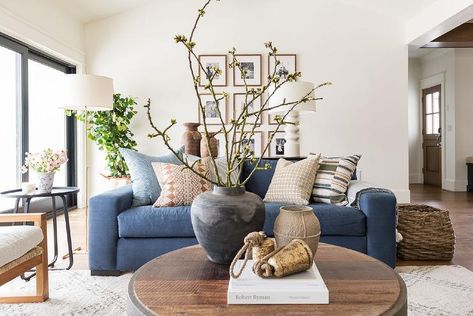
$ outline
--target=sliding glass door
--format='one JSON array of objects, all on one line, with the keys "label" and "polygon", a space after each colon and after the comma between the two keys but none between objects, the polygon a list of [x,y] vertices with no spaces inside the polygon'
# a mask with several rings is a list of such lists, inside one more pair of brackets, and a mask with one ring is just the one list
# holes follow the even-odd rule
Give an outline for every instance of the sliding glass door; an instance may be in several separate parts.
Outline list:
[{"label": "sliding glass door", "polygon": [[[20,178],[18,164],[19,159],[18,150],[18,140],[15,136],[19,127],[17,120],[18,88],[18,62],[21,61],[21,55],[13,51],[0,46],[0,107],[1,111],[0,120],[0,134],[2,153],[0,156],[0,192],[19,185]],[[0,199],[0,211],[9,208],[13,207],[14,200]]]},{"label": "sliding glass door", "polygon": [[[67,150],[70,160],[55,176],[55,186],[76,186],[76,161],[75,157],[76,149],[76,123],[75,118],[65,116],[64,110],[59,109],[57,103],[53,102],[60,82],[67,73],[75,73],[75,67],[46,55],[24,44],[0,34],[0,141],[2,153],[0,157],[0,191],[19,187],[22,181],[35,181],[35,175],[31,173],[21,174],[20,169],[26,152],[37,152],[47,148]],[[0,212],[8,211],[13,208],[14,201],[0,197]],[[67,202],[71,205],[75,204],[75,196]],[[43,202],[42,211],[48,210]]]}]

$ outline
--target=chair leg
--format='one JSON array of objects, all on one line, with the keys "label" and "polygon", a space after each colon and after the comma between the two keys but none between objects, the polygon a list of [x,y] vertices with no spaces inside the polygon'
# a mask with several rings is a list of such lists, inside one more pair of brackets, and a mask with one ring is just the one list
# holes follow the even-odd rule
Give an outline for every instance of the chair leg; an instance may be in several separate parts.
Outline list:
[{"label": "chair leg", "polygon": [[45,302],[49,297],[49,291],[48,262],[47,239],[47,225],[46,220],[47,219],[43,218],[40,224],[40,226],[43,232],[43,240],[41,244],[43,250],[42,257],[42,261],[36,268],[36,295],[42,298]]}]

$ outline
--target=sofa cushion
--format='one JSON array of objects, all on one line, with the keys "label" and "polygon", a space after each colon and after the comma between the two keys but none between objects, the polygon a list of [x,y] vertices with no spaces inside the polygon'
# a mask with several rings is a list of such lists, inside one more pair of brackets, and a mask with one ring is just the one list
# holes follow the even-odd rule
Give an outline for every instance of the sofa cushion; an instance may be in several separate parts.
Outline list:
[{"label": "sofa cushion", "polygon": [[156,237],[194,237],[194,234],[191,222],[190,210],[190,206],[167,207],[155,208],[150,205],[148,206],[142,206],[129,209],[123,212],[118,215],[118,232],[120,238],[127,237],[145,238]]},{"label": "sofa cushion", "polygon": [[43,234],[41,228],[34,226],[6,226],[4,227],[0,227],[0,267],[24,255],[40,243],[43,239]]},{"label": "sofa cushion", "polygon": [[[331,205],[320,203],[309,204],[308,206],[313,208],[315,214],[320,221],[321,229],[321,234],[326,236],[330,235],[347,236],[366,236],[366,215],[361,211],[352,207]],[[266,215],[264,231],[271,236],[273,235],[273,228],[275,220],[279,213],[279,210],[282,204],[276,203],[266,203]]]},{"label": "sofa cushion", "polygon": [[[275,170],[278,160],[270,159],[262,159],[259,165],[262,168],[255,171],[249,181],[245,185],[246,190],[250,192],[255,193],[263,199],[267,192],[274,174]],[[253,168],[255,163],[249,162],[251,161],[247,161],[243,164],[243,168],[241,178],[242,181],[248,177]]]},{"label": "sofa cushion", "polygon": [[[118,220],[119,238],[133,238],[176,237],[194,237],[190,213],[190,206],[154,208],[151,206],[142,206],[126,210],[118,215]],[[318,203],[309,205],[313,209],[321,224],[321,229],[322,235],[348,236],[366,236],[366,218],[363,212],[354,208],[343,206],[338,206]],[[283,205],[278,203],[266,203],[266,214],[264,231],[272,237],[274,222],[279,212],[279,208]]]}]

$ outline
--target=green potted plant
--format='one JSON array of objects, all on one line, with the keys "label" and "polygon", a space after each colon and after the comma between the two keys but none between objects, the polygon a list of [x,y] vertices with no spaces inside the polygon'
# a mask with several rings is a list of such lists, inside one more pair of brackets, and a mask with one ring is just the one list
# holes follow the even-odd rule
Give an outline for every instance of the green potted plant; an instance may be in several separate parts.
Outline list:
[{"label": "green potted plant", "polygon": [[129,183],[129,171],[123,157],[119,151],[119,148],[135,149],[137,144],[133,137],[134,136],[129,126],[133,118],[138,112],[135,110],[136,102],[132,97],[124,97],[120,94],[114,94],[113,99],[113,109],[110,111],[85,112],[77,114],[77,118],[83,122],[86,118],[88,123],[87,135],[89,139],[95,142],[100,150],[104,151],[107,165],[107,174],[101,174],[106,178],[115,182],[114,186],[122,184]]},{"label": "green potted plant", "polygon": [[[313,87],[302,97],[296,100],[283,100],[275,105],[271,100],[281,87],[295,83],[301,76],[301,72],[289,73],[281,77],[276,68],[280,63],[277,57],[277,48],[270,42],[264,44],[275,65],[268,75],[267,82],[259,88],[251,88],[247,82],[247,70],[240,60],[235,48],[229,51],[231,58],[228,66],[240,73],[243,84],[245,101],[240,115],[226,124],[221,112],[217,109],[216,114],[221,123],[217,133],[210,132],[205,114],[206,108],[198,87],[205,81],[204,89],[218,107],[228,96],[227,92],[215,91],[214,82],[223,71],[215,67],[208,69],[200,60],[196,51],[197,44],[194,39],[199,23],[204,16],[207,8],[213,0],[207,0],[199,10],[191,32],[189,36],[179,35],[175,36],[175,41],[186,49],[188,66],[196,95],[196,101],[203,118],[203,137],[209,145],[212,134],[220,134],[224,142],[224,154],[225,168],[220,168],[216,158],[211,158],[212,176],[200,173],[193,168],[196,162],[192,163],[187,157],[179,154],[170,144],[171,138],[168,131],[178,122],[173,118],[167,127],[159,128],[153,121],[150,109],[150,100],[146,106],[148,118],[153,132],[147,136],[151,138],[160,137],[165,145],[185,167],[214,185],[214,189],[200,194],[192,203],[191,214],[194,231],[199,242],[206,252],[209,259],[217,263],[229,263],[238,251],[245,237],[249,232],[262,230],[265,216],[264,202],[255,194],[245,191],[245,185],[256,170],[270,166],[260,166],[261,159],[269,149],[272,137],[264,145],[261,155],[257,157],[249,144],[254,139],[259,120],[264,114],[279,108],[286,109],[283,115],[276,117],[277,124],[275,132],[282,126],[297,123],[286,120],[291,112],[301,104],[323,99],[315,97],[315,90],[331,83],[327,82]],[[245,179],[241,177],[244,163],[251,161],[251,171]],[[253,102],[265,95],[263,103],[259,110],[253,110],[251,106]],[[200,73],[206,74],[206,78],[201,78],[195,69],[201,69]],[[237,172],[238,177],[231,177]]]}]

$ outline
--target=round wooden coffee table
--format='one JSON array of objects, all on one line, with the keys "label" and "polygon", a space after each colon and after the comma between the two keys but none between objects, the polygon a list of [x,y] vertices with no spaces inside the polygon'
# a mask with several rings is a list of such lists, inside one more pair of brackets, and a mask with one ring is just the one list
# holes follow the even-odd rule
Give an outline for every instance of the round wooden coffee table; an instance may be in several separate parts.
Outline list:
[{"label": "round wooden coffee table", "polygon": [[330,304],[326,305],[227,305],[227,290],[229,278],[228,266],[215,264],[209,261],[200,246],[193,246],[174,251],[159,257],[149,262],[136,271],[129,284],[128,292],[129,296],[128,309],[129,315],[259,315],[381,315],[407,315],[407,305],[406,286],[397,273],[383,263],[364,254],[340,247],[320,243],[315,260],[318,268],[329,290]]}]

